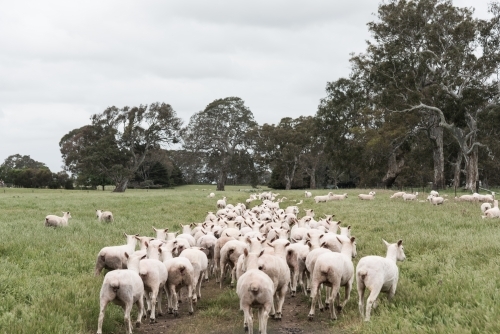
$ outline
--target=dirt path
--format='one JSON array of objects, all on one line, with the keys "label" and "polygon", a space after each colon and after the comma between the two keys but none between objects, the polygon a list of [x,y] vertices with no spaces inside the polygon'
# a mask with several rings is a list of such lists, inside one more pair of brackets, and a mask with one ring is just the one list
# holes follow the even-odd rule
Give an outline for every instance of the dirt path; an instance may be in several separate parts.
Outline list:
[{"label": "dirt path", "polygon": [[[157,318],[157,323],[150,325],[148,319],[144,319],[141,328],[137,329],[135,333],[146,334],[187,333],[191,334],[204,333],[244,333],[243,324],[243,314],[239,309],[239,302],[236,293],[225,284],[221,290],[213,278],[208,283],[204,282],[202,286],[202,298],[195,307],[194,315],[190,316],[187,310],[186,296],[182,295],[182,302],[179,309],[180,317],[174,318],[172,314],[167,314]],[[307,297],[300,294],[293,298],[288,295],[285,301],[282,321],[268,320],[268,333],[290,334],[311,333],[332,333],[332,327],[336,324],[329,320],[328,313],[316,311],[315,321],[307,321],[307,315],[310,307]],[[254,333],[258,333],[258,321],[255,310],[254,315]],[[338,329],[335,333],[342,333]],[[162,305],[166,304],[165,300]]]}]

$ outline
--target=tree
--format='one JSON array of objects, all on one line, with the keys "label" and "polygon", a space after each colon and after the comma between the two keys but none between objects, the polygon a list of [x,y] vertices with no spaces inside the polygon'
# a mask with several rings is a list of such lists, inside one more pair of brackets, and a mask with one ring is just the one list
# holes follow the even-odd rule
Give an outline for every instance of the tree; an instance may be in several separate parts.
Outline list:
[{"label": "tree", "polygon": [[425,123],[430,140],[434,142],[434,152],[435,184],[444,185],[443,129],[447,130],[459,145],[461,154],[465,161],[466,181],[466,188],[473,189],[478,178],[478,147],[485,147],[478,139],[477,118],[492,107],[498,93],[495,89],[496,83],[493,75],[498,72],[500,56],[500,8],[497,2],[489,6],[494,18],[487,21],[472,18],[472,9],[454,7],[450,0],[433,0],[403,1],[391,0],[380,5],[378,13],[379,22],[370,22],[369,28],[373,35],[373,42],[368,43],[367,52],[352,58],[354,69],[362,75],[376,97],[378,106],[395,112],[418,113],[422,116],[421,123]]},{"label": "tree", "polygon": [[233,159],[249,150],[250,142],[246,135],[249,130],[256,125],[253,115],[249,108],[244,105],[244,101],[238,97],[227,97],[227,98],[215,100],[207,106],[204,110],[197,113],[191,117],[188,125],[182,131],[183,147],[186,151],[201,155],[204,159],[205,169],[210,169],[215,171],[217,175],[217,190],[223,191],[225,186],[227,175],[231,172]]},{"label": "tree", "polygon": [[110,107],[100,114],[96,114],[91,117],[92,124],[72,131],[63,137],[60,142],[61,152],[67,168],[83,175],[111,178],[116,184],[115,192],[124,192],[129,181],[141,166],[150,151],[178,141],[177,135],[182,123],[170,105],[156,102],[150,105],[141,105],[137,107],[124,107],[120,109],[116,107]]}]

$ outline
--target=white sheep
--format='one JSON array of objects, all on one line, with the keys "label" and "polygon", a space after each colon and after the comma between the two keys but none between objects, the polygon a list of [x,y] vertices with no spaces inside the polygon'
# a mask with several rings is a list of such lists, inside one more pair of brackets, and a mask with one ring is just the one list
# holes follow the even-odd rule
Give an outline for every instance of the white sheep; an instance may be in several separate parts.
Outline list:
[{"label": "white sheep", "polygon": [[130,254],[134,253],[137,241],[138,234],[134,235],[128,235],[124,233],[124,235],[128,242],[124,245],[114,246],[110,246],[102,248],[98,254],[95,267],[95,276],[98,276],[103,269],[113,270],[118,269],[127,269],[127,258],[124,253]]},{"label": "white sheep", "polygon": [[226,208],[226,197],[222,197],[224,198],[217,201],[217,207],[218,209],[222,209]]},{"label": "white sheep", "polygon": [[459,197],[455,197],[455,200],[459,201],[472,202],[477,202],[478,200],[477,198],[472,195],[463,195]]},{"label": "white sheep", "polygon": [[400,198],[403,197],[404,194],[406,194],[406,192],[400,191],[401,192],[397,192],[390,196],[390,199],[396,198]]},{"label": "white sheep", "polygon": [[373,200],[375,196],[375,192],[373,192],[373,191],[368,194],[359,194],[358,197],[360,200]]},{"label": "white sheep", "polygon": [[447,200],[445,199],[444,198],[439,196],[435,196],[429,195],[427,198],[427,199],[431,204],[436,205],[441,205]]},{"label": "white sheep", "polygon": [[[383,241],[387,248],[387,254],[385,258],[380,256],[366,256],[360,259],[356,268],[357,287],[359,299],[359,311],[365,321],[369,321],[372,307],[374,308],[378,305],[376,301],[380,292],[388,293],[388,300],[391,300],[395,294],[399,277],[399,271],[396,261],[404,261],[406,257],[404,253],[404,249],[401,240],[394,244],[390,244],[384,240]],[[366,314],[364,308],[364,297],[365,287],[371,291],[367,301]]]},{"label": "white sheep", "polygon": [[112,222],[114,221],[114,218],[112,212],[108,211],[98,210],[96,210],[96,215],[99,221]]},{"label": "white sheep", "polygon": [[485,218],[499,218],[500,216],[500,210],[498,204],[498,200],[494,200],[494,206],[491,208],[485,211],[483,217],[482,215],[483,220]]},{"label": "white sheep", "polygon": [[224,244],[220,251],[220,266],[219,264],[220,272],[220,286],[222,289],[222,283],[226,266],[230,267],[231,273],[231,282],[230,284],[232,288],[236,280],[236,265],[238,261],[239,256],[244,253],[244,249],[247,249],[247,243],[242,241],[236,240],[230,240]]},{"label": "white sheep", "polygon": [[312,197],[312,193],[308,191],[305,191],[305,197],[308,198]]},{"label": "white sheep", "polygon": [[[314,317],[315,307],[318,297],[320,285],[322,284],[332,288],[329,300],[331,305],[330,310],[330,318],[336,320],[337,318],[334,305],[334,298],[336,298],[338,305],[338,310],[341,311],[348,301],[350,296],[354,279],[354,266],[352,262],[352,258],[356,257],[356,248],[355,237],[351,237],[350,239],[338,238],[342,245],[342,249],[340,253],[332,252],[327,252],[319,255],[314,266],[314,270],[312,276],[311,296],[312,300],[311,309],[308,316],[310,320]],[[339,293],[342,286],[345,286],[345,292],[344,301],[340,304],[340,297]]]},{"label": "white sheep", "polygon": [[437,191],[433,190],[431,192],[430,190],[430,195],[436,197],[440,196],[439,195],[439,193]]},{"label": "white sheep", "polygon": [[[252,308],[258,308],[259,329],[259,333],[263,334],[267,334],[267,321],[273,305],[274,284],[270,277],[266,274],[258,269],[257,259],[251,258],[248,264],[247,271],[241,275],[237,282],[236,291],[240,300],[240,308],[244,313],[244,328],[249,334],[253,334],[253,323]],[[247,258],[249,253],[247,251]]]},{"label": "white sheep", "polygon": [[156,232],[156,239],[162,240],[166,241],[167,239],[167,233],[169,229],[168,228],[162,229],[156,229],[153,225],[152,229]]},{"label": "white sheep", "polygon": [[156,259],[151,254],[154,252],[158,253],[158,245],[154,246],[152,245],[148,247],[147,253],[150,258],[146,258],[146,255],[137,255],[129,256],[126,252],[125,255],[127,258],[127,268],[138,273],[143,282],[147,304],[147,308],[150,318],[150,323],[156,323],[156,302],[158,301],[159,316],[162,316],[161,300],[162,302],[162,293],[168,278],[168,272],[164,264],[157,257]]},{"label": "white sheep", "polygon": [[491,204],[489,203],[482,203],[480,209],[481,207],[481,211],[484,215],[485,211],[486,211],[492,208]]},{"label": "white sheep", "polygon": [[127,333],[132,334],[132,324],[130,318],[130,314],[133,304],[136,304],[138,308],[138,315],[136,324],[139,328],[144,308],[143,300],[144,296],[144,285],[138,273],[132,270],[124,269],[109,272],[105,275],[100,292],[100,310],[99,314],[97,334],[102,334],[102,326],[104,318],[104,314],[108,303],[112,302],[122,307],[125,313],[124,318],[127,329]]},{"label": "white sheep", "polygon": [[57,227],[68,226],[68,220],[73,217],[71,217],[70,212],[62,212],[64,216],[60,217],[55,215],[47,215],[45,218],[45,226],[50,227]]},{"label": "white sheep", "polygon": [[418,192],[414,193],[416,194],[410,194],[406,193],[402,196],[404,201],[412,201],[417,200]]},{"label": "white sheep", "polygon": [[342,194],[335,194],[332,196],[331,196],[330,200],[343,200],[347,198],[348,198],[348,194],[346,193]]},{"label": "white sheep", "polygon": [[334,193],[330,192],[326,195],[320,196],[315,196],[314,199],[316,203],[325,202],[330,201]]},{"label": "white sheep", "polygon": [[203,248],[191,248],[183,250],[178,257],[184,257],[188,259],[191,263],[193,267],[193,275],[194,279],[193,284],[195,291],[193,294],[193,302],[197,303],[197,300],[201,298],[201,286],[203,275],[208,280],[207,272],[208,268],[208,260],[207,255],[203,252]]},{"label": "white sheep", "polygon": [[215,197],[215,193],[211,192],[207,197],[210,198],[214,198]]}]

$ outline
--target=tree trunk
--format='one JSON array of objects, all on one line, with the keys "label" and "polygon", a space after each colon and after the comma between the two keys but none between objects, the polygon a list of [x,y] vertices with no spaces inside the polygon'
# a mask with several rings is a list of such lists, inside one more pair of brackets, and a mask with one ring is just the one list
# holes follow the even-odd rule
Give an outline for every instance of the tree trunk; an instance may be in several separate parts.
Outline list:
[{"label": "tree trunk", "polygon": [[225,186],[226,172],[222,171],[220,171],[217,183],[217,191],[223,191],[225,190]]},{"label": "tree trunk", "polygon": [[386,174],[382,180],[382,181],[387,188],[391,188],[398,176],[401,172],[402,167],[403,167],[405,162],[403,156],[398,162],[397,160],[397,156],[396,152],[393,152],[389,158],[388,165],[388,169]]},{"label": "tree trunk", "polygon": [[439,126],[430,128],[430,138],[432,142],[433,146],[433,152],[434,174],[434,190],[440,189],[444,188],[445,181],[444,174],[444,162],[443,139],[443,128]]},{"label": "tree trunk", "polygon": [[461,168],[463,156],[461,151],[460,153],[459,151],[456,162],[454,165],[455,166],[454,171],[454,175],[453,186],[456,188],[460,188],[460,184]]},{"label": "tree trunk", "polygon": [[477,190],[476,189],[476,183],[479,179],[478,168],[478,148],[476,145],[472,150],[472,152],[467,156],[465,161],[466,179],[466,189],[473,191]]},{"label": "tree trunk", "polygon": [[112,191],[115,192],[126,192],[124,191],[128,188],[127,187],[129,180],[128,178],[122,178],[124,179],[120,180],[116,186],[116,188]]},{"label": "tree trunk", "polygon": [[315,168],[312,168],[310,174],[310,189],[316,189],[316,181],[315,176],[316,172]]}]

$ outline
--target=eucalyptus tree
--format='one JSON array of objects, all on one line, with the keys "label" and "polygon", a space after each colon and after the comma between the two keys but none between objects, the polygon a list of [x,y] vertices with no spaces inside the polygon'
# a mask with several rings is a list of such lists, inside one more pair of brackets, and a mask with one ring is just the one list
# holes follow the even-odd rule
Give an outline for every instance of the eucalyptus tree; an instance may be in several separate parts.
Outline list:
[{"label": "eucalyptus tree", "polygon": [[499,70],[500,20],[500,9],[498,3],[492,3],[489,8],[493,16],[490,20],[474,19],[472,9],[454,7],[451,0],[435,0],[403,1],[391,0],[380,4],[378,11],[378,21],[367,24],[374,38],[368,44],[366,53],[351,58],[355,71],[361,72],[377,98],[378,106],[396,112],[418,112],[422,118],[421,123],[427,124],[429,137],[434,143],[434,153],[435,183],[442,185],[444,177],[443,129],[447,130],[460,145],[460,154],[465,159],[466,187],[472,189],[478,177],[478,148],[484,145],[478,140],[477,118],[494,105],[497,92],[494,75]]},{"label": "eucalyptus tree", "polygon": [[204,110],[194,114],[190,119],[189,123],[186,127],[182,129],[182,136],[184,150],[198,154],[204,157],[205,169],[215,171],[217,175],[217,190],[222,191],[224,190],[227,177],[232,170],[234,160],[249,151],[251,142],[246,133],[256,125],[253,114],[240,97],[228,97],[221,99],[217,99],[207,105]]},{"label": "eucalyptus tree", "polygon": [[153,103],[149,105],[141,105],[137,107],[128,107],[118,108],[114,106],[107,108],[103,113],[92,115],[91,124],[71,131],[62,138],[59,144],[65,165],[69,171],[89,177],[111,178],[116,184],[115,192],[124,192],[129,181],[143,163],[151,150],[158,149],[169,144],[178,142],[178,132],[181,128],[182,122],[168,103]]}]

